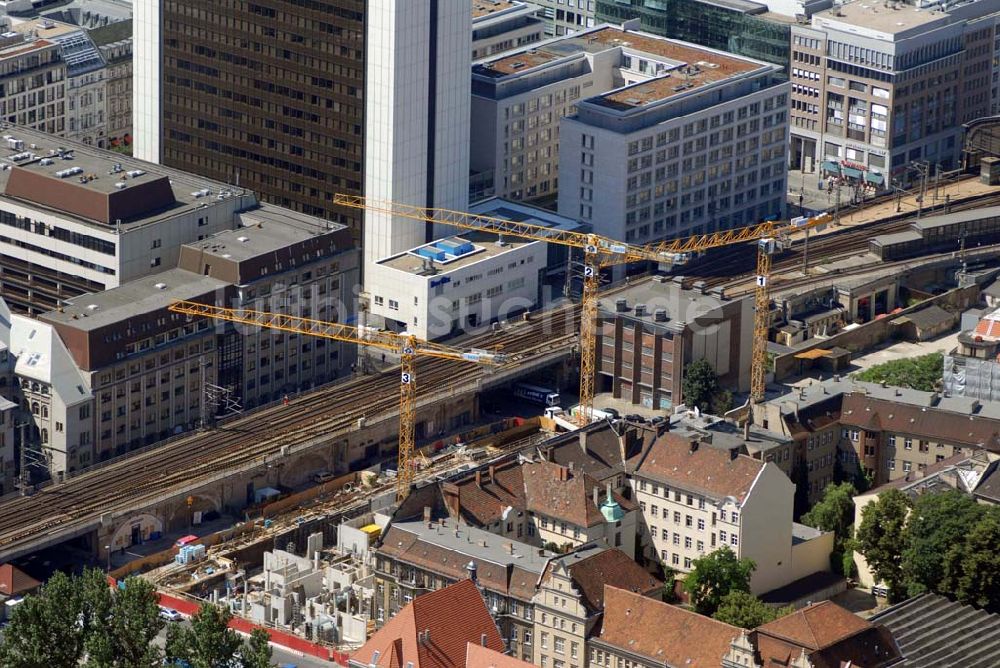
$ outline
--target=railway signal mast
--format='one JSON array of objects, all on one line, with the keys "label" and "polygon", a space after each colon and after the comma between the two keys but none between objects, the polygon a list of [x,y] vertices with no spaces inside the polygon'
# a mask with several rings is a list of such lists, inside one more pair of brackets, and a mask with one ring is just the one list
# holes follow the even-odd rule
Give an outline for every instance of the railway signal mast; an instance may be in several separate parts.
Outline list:
[{"label": "railway signal mast", "polygon": [[751,403],[759,403],[764,397],[767,357],[766,346],[769,327],[769,287],[771,255],[782,248],[791,232],[818,229],[832,218],[827,214],[790,223],[767,221],[751,226],[675,239],[647,245],[628,244],[595,234],[554,229],[532,224],[465,212],[404,204],[387,200],[376,200],[356,195],[336,194],[334,204],[425,222],[563,245],[584,250],[584,273],[580,338],[580,385],[577,424],[583,427],[592,420],[597,370],[596,359],[596,331],[601,269],[620,264],[647,261],[670,264],[682,264],[694,253],[750,241],[758,241],[757,287],[755,293],[756,306],[751,379]]},{"label": "railway signal mast", "polygon": [[244,309],[233,309],[187,301],[176,301],[167,308],[172,312],[277,330],[379,348],[399,355],[401,360],[400,379],[400,412],[398,465],[396,485],[397,500],[402,501],[408,494],[414,477],[413,455],[415,448],[416,402],[416,357],[427,357],[497,366],[505,363],[508,357],[499,353],[475,349],[468,351],[422,340],[417,337],[294,316]]}]

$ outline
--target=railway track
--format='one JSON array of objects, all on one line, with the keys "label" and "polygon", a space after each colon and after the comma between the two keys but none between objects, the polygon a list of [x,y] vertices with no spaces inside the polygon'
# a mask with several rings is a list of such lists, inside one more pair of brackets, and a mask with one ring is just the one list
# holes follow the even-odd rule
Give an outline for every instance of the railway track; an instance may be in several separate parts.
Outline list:
[{"label": "railway track", "polygon": [[[712,251],[686,265],[681,271],[689,281],[701,280],[710,288],[742,283],[753,274],[756,264],[756,249],[754,244],[748,243]],[[817,258],[834,259],[859,253],[867,249],[869,239],[873,236],[904,231],[915,218],[914,212],[893,215],[886,219],[833,232],[811,238],[809,242],[809,256]],[[987,193],[953,201],[949,207],[949,212],[963,211],[982,207],[1000,205],[1000,193]],[[778,273],[801,266],[803,245],[798,242],[794,247],[783,252],[774,259],[771,272]],[[942,213],[945,208],[941,205],[933,209],[928,208],[926,215]]]},{"label": "railway track", "polygon": [[[289,404],[270,407],[230,422],[224,427],[186,437],[43,489],[28,497],[20,497],[0,503],[0,563],[6,559],[4,553],[42,533],[70,531],[93,524],[101,515],[131,506],[135,508],[176,494],[178,490],[208,483],[231,472],[250,469],[281,453],[283,447],[295,447],[327,435],[332,438],[356,428],[359,419],[385,419],[398,412],[398,373],[391,369],[376,376],[363,377],[302,396]],[[463,341],[462,346],[500,349],[518,359],[544,355],[571,345],[579,330],[579,309],[572,305],[537,316],[535,321],[515,324],[504,330]],[[445,360],[419,359],[416,376],[420,388],[433,388],[423,394],[447,392],[478,382],[490,370]]]}]

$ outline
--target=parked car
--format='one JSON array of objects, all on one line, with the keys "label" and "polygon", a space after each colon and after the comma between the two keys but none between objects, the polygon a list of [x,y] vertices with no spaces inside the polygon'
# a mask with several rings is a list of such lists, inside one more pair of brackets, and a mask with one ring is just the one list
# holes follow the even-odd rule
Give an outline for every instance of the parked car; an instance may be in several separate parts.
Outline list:
[{"label": "parked car", "polygon": [[183,620],[184,616],[176,610],[168,608],[160,608],[160,617],[165,620],[171,622],[178,622]]},{"label": "parked car", "polygon": [[313,479],[314,483],[319,484],[324,483],[331,480],[335,478],[334,474],[328,471],[321,471],[313,474]]}]

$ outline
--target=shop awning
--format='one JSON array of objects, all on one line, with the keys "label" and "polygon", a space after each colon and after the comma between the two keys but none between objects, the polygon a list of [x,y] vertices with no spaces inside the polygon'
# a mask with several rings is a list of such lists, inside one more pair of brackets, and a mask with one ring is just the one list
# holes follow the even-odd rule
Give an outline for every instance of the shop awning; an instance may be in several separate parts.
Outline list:
[{"label": "shop awning", "polygon": [[862,173],[860,170],[849,167],[842,167],[842,174],[847,177],[856,179],[860,179],[862,177]]},{"label": "shop awning", "polygon": [[880,174],[869,171],[865,173],[865,180],[869,182],[877,185],[881,185],[884,181],[884,175]]},{"label": "shop awning", "polygon": [[840,166],[838,163],[831,161],[824,161],[821,166],[824,171],[839,173],[840,171]]}]

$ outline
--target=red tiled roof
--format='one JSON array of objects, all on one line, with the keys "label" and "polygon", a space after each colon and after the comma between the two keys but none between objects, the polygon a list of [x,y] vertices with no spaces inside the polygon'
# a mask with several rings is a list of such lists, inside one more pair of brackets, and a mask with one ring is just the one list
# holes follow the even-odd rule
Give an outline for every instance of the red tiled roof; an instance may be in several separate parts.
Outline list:
[{"label": "red tiled roof", "polygon": [[719,668],[734,638],[740,635],[741,629],[662,602],[609,586],[604,593],[605,613],[599,641],[648,658],[660,665],[681,666],[685,668]]},{"label": "red tiled roof", "polygon": [[658,438],[636,471],[640,476],[646,474],[672,485],[687,489],[695,489],[718,497],[733,496],[742,503],[765,463],[744,455],[732,456],[729,451],[701,444],[692,452],[692,445],[697,442],[673,433],[668,433]]},{"label": "red tiled roof", "polygon": [[[479,592],[472,580],[464,580],[446,588],[418,596],[369,639],[367,643],[352,655],[353,660],[364,663],[370,662],[379,668],[404,668],[408,662],[413,662],[413,668],[466,668],[467,647],[471,643],[479,645],[485,633],[487,648],[502,652],[504,644]],[[422,639],[427,631],[430,635],[426,640]],[[378,651],[378,659],[373,658]]]},{"label": "red tiled roof", "polygon": [[0,593],[9,596],[13,596],[31,591],[43,584],[11,564],[4,564],[0,566]]},{"label": "red tiled roof", "polygon": [[868,396],[863,393],[844,394],[840,420],[842,425],[870,430],[905,434],[940,442],[983,447],[994,452],[1000,451],[1000,420],[976,415],[967,415],[935,408],[904,404]]},{"label": "red tiled roof", "polygon": [[[600,510],[593,502],[593,489],[598,489],[598,503],[601,503],[606,495],[605,491],[596,479],[585,473],[577,473],[559,465],[547,462],[522,464],[526,507],[530,511],[542,514],[577,526],[586,527],[594,526],[606,521]],[[612,491],[612,497],[626,512],[635,508],[634,504]]]},{"label": "red tiled roof", "polygon": [[829,601],[824,601],[807,607],[773,621],[758,628],[758,632],[774,637],[791,641],[800,647],[812,650],[820,649],[841,640],[870,627],[870,623],[847,610]]},{"label": "red tiled roof", "polygon": [[[662,590],[663,582],[649,573],[618,548],[611,548],[576,561],[572,554],[560,560],[567,566],[574,585],[580,593],[583,604],[590,612],[598,612],[605,608],[606,585],[643,596],[657,594]],[[547,579],[551,572],[551,564],[542,579]]]},{"label": "red tiled roof", "polygon": [[533,664],[521,660],[498,652],[486,647],[470,642],[467,647],[466,668],[532,668]]},{"label": "red tiled roof", "polygon": [[991,317],[987,318],[982,318],[977,325],[975,329],[975,334],[992,338],[1000,338],[1000,320]]}]

